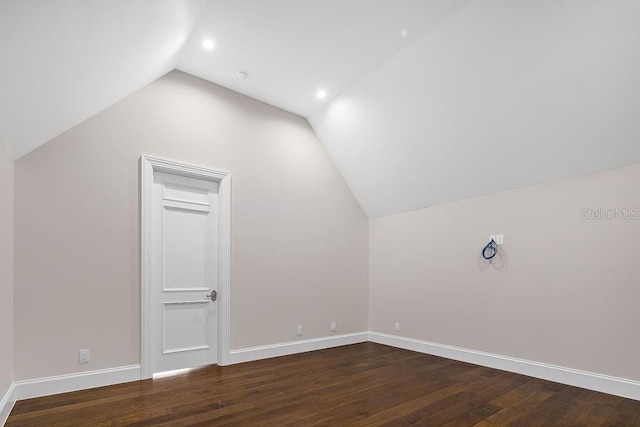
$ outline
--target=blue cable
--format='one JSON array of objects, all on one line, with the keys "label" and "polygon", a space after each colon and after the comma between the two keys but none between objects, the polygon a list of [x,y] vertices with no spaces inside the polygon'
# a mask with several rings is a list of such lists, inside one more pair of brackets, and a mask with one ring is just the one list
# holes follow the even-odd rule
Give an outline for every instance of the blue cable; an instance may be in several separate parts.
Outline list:
[{"label": "blue cable", "polygon": [[[497,253],[497,247],[496,243],[493,239],[483,248],[482,253],[482,255],[485,260],[491,260]],[[489,254],[487,256],[487,252],[488,250]]]}]

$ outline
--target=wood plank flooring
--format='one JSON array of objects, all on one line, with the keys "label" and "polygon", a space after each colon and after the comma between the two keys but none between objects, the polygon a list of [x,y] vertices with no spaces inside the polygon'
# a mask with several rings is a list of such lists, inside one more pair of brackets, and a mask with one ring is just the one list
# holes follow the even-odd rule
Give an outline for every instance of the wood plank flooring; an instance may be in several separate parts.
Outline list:
[{"label": "wood plank flooring", "polygon": [[206,367],[179,376],[141,381],[17,402],[7,422],[7,426],[346,426],[436,426],[555,425],[598,426],[603,425],[640,426],[640,402],[506,372],[371,343],[363,343],[349,346],[224,367]]}]

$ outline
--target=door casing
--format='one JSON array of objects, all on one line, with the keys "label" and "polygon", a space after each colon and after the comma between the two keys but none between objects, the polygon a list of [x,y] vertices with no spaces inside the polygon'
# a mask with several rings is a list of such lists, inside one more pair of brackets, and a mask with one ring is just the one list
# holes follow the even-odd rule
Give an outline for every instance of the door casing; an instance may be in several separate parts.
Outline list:
[{"label": "door casing", "polygon": [[219,365],[228,365],[230,350],[230,267],[231,177],[230,173],[171,161],[144,155],[140,158],[141,206],[140,226],[141,232],[140,244],[141,266],[141,375],[142,379],[151,378],[153,374],[153,274],[153,225],[152,221],[153,207],[153,192],[154,172],[160,172],[215,182],[219,185],[218,203],[218,223],[219,227],[217,255],[218,259],[218,330],[217,355]]}]

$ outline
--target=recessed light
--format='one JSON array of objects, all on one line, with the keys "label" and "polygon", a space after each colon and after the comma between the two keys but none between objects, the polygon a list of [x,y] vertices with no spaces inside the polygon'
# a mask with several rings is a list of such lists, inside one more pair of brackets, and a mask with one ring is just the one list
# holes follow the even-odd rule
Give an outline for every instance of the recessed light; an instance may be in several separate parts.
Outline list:
[{"label": "recessed light", "polygon": [[401,37],[406,38],[408,35],[408,31],[406,30],[404,30],[400,33]]},{"label": "recessed light", "polygon": [[321,89],[316,92],[316,96],[321,99],[325,98],[327,94],[325,90]]},{"label": "recessed light", "polygon": [[206,39],[202,41],[202,47],[208,50],[212,50],[214,47],[215,46],[213,41],[209,39]]}]

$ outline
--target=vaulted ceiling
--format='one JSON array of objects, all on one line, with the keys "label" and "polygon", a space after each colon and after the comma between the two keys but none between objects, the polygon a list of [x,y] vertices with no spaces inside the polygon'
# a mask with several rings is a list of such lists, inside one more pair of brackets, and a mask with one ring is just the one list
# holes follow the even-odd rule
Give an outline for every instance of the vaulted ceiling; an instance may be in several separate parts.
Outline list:
[{"label": "vaulted ceiling", "polygon": [[0,0],[0,133],[16,159],[174,69],[191,30],[201,15],[207,1],[201,0]]},{"label": "vaulted ceiling", "polygon": [[[640,163],[640,1],[629,0],[178,0],[0,0],[0,137],[17,159],[175,68],[308,118],[367,215],[375,217],[550,181]],[[205,40],[213,44],[213,49],[202,48]]]}]

